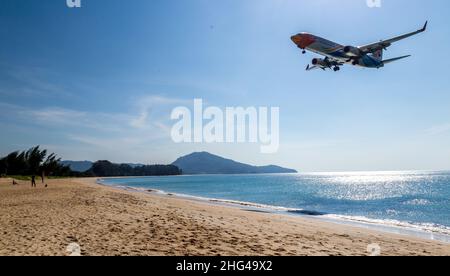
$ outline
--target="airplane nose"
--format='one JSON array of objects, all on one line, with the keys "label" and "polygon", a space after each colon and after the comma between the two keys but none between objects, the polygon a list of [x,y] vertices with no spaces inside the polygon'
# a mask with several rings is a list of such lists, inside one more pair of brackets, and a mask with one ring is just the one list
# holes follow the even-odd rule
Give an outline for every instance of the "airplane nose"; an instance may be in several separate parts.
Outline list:
[{"label": "airplane nose", "polygon": [[291,37],[291,39],[299,48],[304,49],[309,46],[313,43],[315,42],[315,40],[313,36],[308,34],[299,34]]}]

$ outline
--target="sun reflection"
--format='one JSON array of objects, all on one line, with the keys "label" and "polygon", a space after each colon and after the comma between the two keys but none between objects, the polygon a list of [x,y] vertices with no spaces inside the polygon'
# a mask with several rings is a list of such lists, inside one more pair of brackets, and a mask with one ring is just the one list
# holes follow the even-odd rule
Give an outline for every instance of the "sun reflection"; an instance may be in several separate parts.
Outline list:
[{"label": "sun reflection", "polygon": [[409,194],[418,193],[417,189],[422,189],[422,192],[426,192],[423,187],[418,187],[421,182],[428,181],[432,181],[432,176],[428,173],[414,171],[408,172],[394,172],[385,171],[381,172],[351,172],[329,173],[324,173],[304,174],[314,177],[318,177],[317,185],[323,185],[322,189],[318,189],[319,195],[327,198],[331,198],[345,200],[364,201],[385,199],[399,197]]}]

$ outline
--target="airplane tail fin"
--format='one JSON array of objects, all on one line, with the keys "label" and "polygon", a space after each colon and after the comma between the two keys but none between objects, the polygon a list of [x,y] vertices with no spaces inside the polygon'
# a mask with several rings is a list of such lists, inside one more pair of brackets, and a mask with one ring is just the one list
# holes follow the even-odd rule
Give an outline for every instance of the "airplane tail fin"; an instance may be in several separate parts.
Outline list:
[{"label": "airplane tail fin", "polygon": [[372,54],[373,58],[374,58],[379,61],[382,61],[383,57],[383,49],[379,49],[381,50],[378,50]]},{"label": "airplane tail fin", "polygon": [[410,57],[412,55],[405,55],[407,56],[403,56],[391,59],[385,60],[384,59],[383,64],[387,64],[390,63],[406,58]]}]

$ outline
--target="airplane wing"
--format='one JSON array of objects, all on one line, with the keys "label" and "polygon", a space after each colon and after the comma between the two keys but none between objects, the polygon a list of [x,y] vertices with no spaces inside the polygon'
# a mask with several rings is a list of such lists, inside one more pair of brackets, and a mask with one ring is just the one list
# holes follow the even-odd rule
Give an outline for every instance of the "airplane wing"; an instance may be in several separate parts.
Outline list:
[{"label": "airplane wing", "polygon": [[384,49],[385,49],[393,44],[392,43],[399,41],[418,34],[426,31],[428,22],[428,20],[423,27],[422,29],[406,34],[386,40],[383,40],[379,42],[371,44],[358,47],[359,49],[365,53],[373,53],[379,50]]}]

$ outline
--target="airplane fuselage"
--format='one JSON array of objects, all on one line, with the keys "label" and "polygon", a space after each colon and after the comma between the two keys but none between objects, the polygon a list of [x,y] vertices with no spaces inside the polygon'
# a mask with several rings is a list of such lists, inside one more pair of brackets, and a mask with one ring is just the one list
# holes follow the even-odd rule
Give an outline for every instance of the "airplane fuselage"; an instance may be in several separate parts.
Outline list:
[{"label": "airplane fuselage", "polygon": [[346,64],[351,64],[363,67],[370,68],[379,68],[385,66],[381,60],[378,60],[371,55],[365,54],[358,58],[356,61],[347,55],[344,50],[345,46],[342,45],[323,38],[321,37],[306,33],[301,33],[290,38],[299,48],[310,51],[317,54],[330,58],[334,59]]},{"label": "airplane fuselage", "polygon": [[305,70],[309,71],[315,69],[320,69],[324,70],[331,69],[335,71],[339,71],[341,66],[348,64],[368,68],[379,68],[383,67],[387,64],[401,60],[409,57],[412,55],[407,55],[383,60],[383,52],[395,42],[402,40],[426,31],[428,23],[428,20],[422,28],[416,31],[404,34],[396,37],[357,47],[353,46],[345,46],[323,38],[305,32],[292,36],[291,39],[302,51],[304,55],[307,50],[325,57],[323,58],[314,58],[312,61],[312,66],[308,65]]}]

